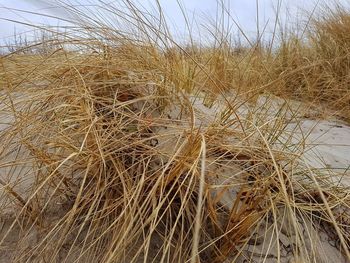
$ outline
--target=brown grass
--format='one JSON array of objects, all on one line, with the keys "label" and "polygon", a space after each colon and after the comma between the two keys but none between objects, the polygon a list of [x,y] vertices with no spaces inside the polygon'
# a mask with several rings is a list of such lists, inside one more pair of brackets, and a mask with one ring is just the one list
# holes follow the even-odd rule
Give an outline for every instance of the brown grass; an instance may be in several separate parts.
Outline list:
[{"label": "brown grass", "polygon": [[[235,48],[226,37],[213,48],[195,44],[182,47],[170,36],[164,23],[154,24],[130,2],[124,1],[132,15],[121,14],[117,7],[104,5],[112,13],[126,22],[129,34],[108,26],[103,19],[79,13],[78,9],[72,9],[82,20],[75,24],[80,33],[74,36],[57,34],[55,39],[28,45],[1,57],[0,77],[1,93],[1,148],[0,163],[2,194],[1,213],[11,218],[8,228],[1,232],[0,249],[5,253],[9,248],[9,236],[19,233],[17,252],[8,257],[14,262],[223,262],[254,258],[245,252],[249,245],[256,245],[262,238],[267,245],[281,247],[277,240],[282,231],[288,232],[292,242],[291,255],[305,262],[319,262],[317,243],[306,239],[320,229],[328,229],[342,254],[349,258],[350,236],[348,211],[350,203],[347,186],[331,184],[331,177],[336,172],[312,169],[303,160],[305,138],[294,140],[294,132],[287,129],[290,123],[300,123],[311,109],[323,107],[314,117],[336,116],[349,122],[350,114],[349,64],[348,59],[350,15],[342,8],[311,20],[303,41],[295,36],[285,39],[274,49],[257,46]],[[21,245],[34,231],[40,237],[27,248]],[[271,94],[288,99],[276,110],[272,110],[276,99]],[[290,98],[306,103],[301,108],[294,108]],[[262,94],[267,103],[258,104]],[[259,261],[264,262],[268,258],[262,255]],[[43,45],[45,52],[38,52]],[[275,260],[282,260],[279,253]]]}]

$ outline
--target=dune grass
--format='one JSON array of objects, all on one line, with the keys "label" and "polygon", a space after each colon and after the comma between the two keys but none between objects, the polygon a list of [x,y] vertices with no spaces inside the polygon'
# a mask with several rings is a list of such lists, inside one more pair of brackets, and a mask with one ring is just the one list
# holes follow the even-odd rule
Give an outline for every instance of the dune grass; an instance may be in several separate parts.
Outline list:
[{"label": "dune grass", "polygon": [[[101,6],[124,26],[119,29],[99,14],[84,14],[72,6],[65,6],[80,19],[74,21],[74,28],[24,45],[18,44],[18,49],[1,57],[0,77],[1,93],[1,153],[0,157],[1,213],[9,218],[0,235],[0,249],[13,262],[241,262],[271,262],[282,262],[286,248],[291,262],[329,262],[322,255],[318,232],[325,231],[341,255],[350,260],[349,185],[332,183],[334,178],[348,173],[310,167],[302,155],[309,149],[300,123],[306,118],[340,118],[348,123],[350,116],[349,61],[348,57],[350,14],[343,8],[325,10],[322,16],[312,17],[303,36],[291,34],[281,39],[276,48],[264,43],[235,46],[230,36],[220,30],[219,20],[213,32],[212,47],[190,39],[186,45],[178,44],[169,32],[161,9],[158,16],[152,16],[125,0],[126,14],[115,5],[101,2]],[[10,254],[10,237],[18,234],[15,253]],[[281,235],[289,239],[289,247],[281,241]],[[253,249],[263,243],[265,253]]]}]

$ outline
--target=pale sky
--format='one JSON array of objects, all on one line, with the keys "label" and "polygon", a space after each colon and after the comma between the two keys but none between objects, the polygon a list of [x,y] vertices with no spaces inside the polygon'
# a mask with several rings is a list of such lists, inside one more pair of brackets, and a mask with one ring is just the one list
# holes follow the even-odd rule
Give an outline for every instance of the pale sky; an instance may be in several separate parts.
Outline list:
[{"label": "pale sky", "polygon": [[[39,24],[62,25],[63,23],[51,18],[21,12],[16,9],[47,14],[64,18],[69,17],[69,13],[62,8],[53,8],[58,5],[56,0],[0,0],[0,42],[9,37],[13,37],[15,27],[16,33],[20,33],[30,29],[30,27],[3,20],[6,19],[21,21],[28,24]],[[245,32],[252,34],[257,31],[257,24],[256,13],[257,11],[256,0],[221,0],[227,3],[232,18],[243,28]],[[200,24],[204,24],[206,19],[209,17],[215,18],[217,7],[217,0],[182,0],[186,9],[186,12],[190,18],[194,16],[197,17],[196,21]],[[300,10],[312,11],[318,0],[282,0],[283,18],[284,20],[288,19],[292,22],[297,21],[296,17]],[[258,0],[259,12],[259,24],[260,32],[264,27],[268,22],[267,31],[272,29],[275,17],[274,9],[280,0]],[[182,32],[185,27],[185,23],[180,9],[176,0],[159,0],[165,13],[170,21]],[[65,2],[85,4],[92,4],[100,2],[102,0],[59,0]],[[149,6],[149,2],[155,2],[151,0],[138,0],[138,2],[145,6]],[[116,6],[121,1],[104,0],[104,2],[114,2]],[[287,7],[290,11],[289,16],[285,11]],[[347,1],[338,0],[337,2],[347,2]]]}]

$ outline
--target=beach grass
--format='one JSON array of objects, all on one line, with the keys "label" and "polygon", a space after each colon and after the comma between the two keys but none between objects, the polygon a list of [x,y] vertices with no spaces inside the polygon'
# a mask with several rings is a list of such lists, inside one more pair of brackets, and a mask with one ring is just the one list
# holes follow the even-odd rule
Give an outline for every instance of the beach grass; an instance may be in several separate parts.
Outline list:
[{"label": "beach grass", "polygon": [[[350,185],[342,181],[349,175],[347,166],[338,169],[312,167],[304,155],[312,148],[307,142],[308,131],[302,128],[303,120],[336,120],[347,126],[350,119],[349,57],[350,39],[350,13],[343,7],[324,8],[322,12],[306,17],[303,34],[294,31],[274,32],[275,42],[245,41],[239,46],[232,35],[221,28],[220,20],[212,27],[208,23],[206,35],[213,38],[200,41],[191,33],[184,45],[171,34],[160,5],[157,13],[146,13],[131,2],[126,0],[123,9],[101,0],[99,6],[121,24],[112,25],[110,20],[98,13],[83,13],[71,4],[63,7],[76,16],[69,21],[74,25],[54,32],[52,28],[39,28],[44,37],[13,46],[0,57],[0,102],[1,137],[0,160],[1,216],[7,220],[0,236],[0,250],[12,262],[242,262],[286,262],[327,262],[319,233],[324,232],[341,258],[350,261]],[[222,6],[223,19],[231,17]],[[16,252],[11,246],[15,241]]]}]

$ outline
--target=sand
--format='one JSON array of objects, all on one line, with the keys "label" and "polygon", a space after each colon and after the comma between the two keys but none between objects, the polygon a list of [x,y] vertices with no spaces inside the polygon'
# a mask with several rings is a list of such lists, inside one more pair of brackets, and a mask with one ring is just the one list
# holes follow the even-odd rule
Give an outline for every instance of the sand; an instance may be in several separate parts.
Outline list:
[{"label": "sand", "polygon": [[[251,118],[256,120],[256,125],[263,123],[262,116],[272,125],[282,108],[287,123],[285,133],[281,135],[282,141],[297,144],[302,138],[305,142],[305,152],[301,154],[300,159],[304,166],[313,169],[317,169],[328,175],[329,182],[335,186],[343,185],[350,188],[350,126],[337,119],[325,120],[317,118],[317,111],[312,110],[298,102],[289,102],[287,108],[284,100],[276,98],[272,100],[262,96],[255,103],[242,105],[237,111],[241,118]],[[252,238],[248,241],[250,245],[246,246],[242,255],[237,259],[233,257],[226,262],[269,262],[283,262],[290,263],[304,262],[304,258],[294,258],[292,253],[293,243],[296,239],[288,229],[288,217],[284,218],[279,218],[281,229],[276,236],[276,229],[269,228],[270,222],[261,222],[260,226]],[[303,236],[305,244],[305,251],[300,254],[315,251],[309,257],[316,262],[349,262],[339,251],[339,245],[331,238],[330,234],[312,226],[311,222],[301,222]],[[232,178],[241,176],[244,172],[241,167],[232,165],[228,167],[215,164],[215,160],[208,159],[207,174],[215,174],[217,188],[212,190],[213,197],[225,187],[225,192],[221,200],[223,207],[230,209],[235,201],[237,193],[237,187],[229,185]],[[31,166],[17,167],[18,171],[17,176],[10,178],[5,177],[13,168],[9,164],[16,158],[28,156],[28,152],[16,149],[20,152],[3,149],[0,159],[0,179],[7,184],[14,185],[15,189],[25,198],[27,189],[34,182],[31,178]],[[174,104],[169,110],[169,115],[172,120],[172,127],[165,129],[160,128],[157,132],[160,137],[158,150],[163,153],[162,156],[170,155],[181,138],[182,131],[191,128],[189,121],[191,114],[180,114],[178,107]],[[28,236],[19,243],[19,237],[22,232],[20,228],[16,225],[2,247],[0,255],[0,262],[11,262],[12,258],[33,248],[40,240],[40,234],[37,230],[33,229]],[[225,109],[224,103],[217,103],[209,107],[200,100],[192,101],[195,120],[194,126],[204,128],[212,123],[220,117]],[[5,215],[1,219],[2,225],[0,233],[0,238],[9,228],[13,219],[12,213],[17,207],[4,193],[4,186],[1,186],[1,201],[2,207],[6,207]],[[12,117],[8,114],[1,116],[2,121],[1,128],[3,133],[10,127]],[[65,212],[58,209],[50,214],[53,221]],[[158,239],[152,247],[151,256],[156,254]],[[297,118],[291,113],[298,107]],[[228,143],[233,143],[235,138],[227,138]],[[280,147],[276,142],[276,148]]]}]

